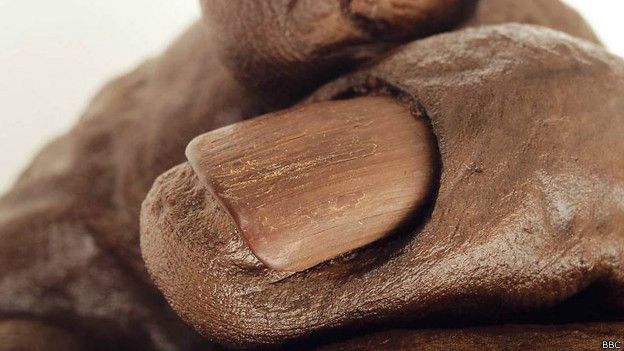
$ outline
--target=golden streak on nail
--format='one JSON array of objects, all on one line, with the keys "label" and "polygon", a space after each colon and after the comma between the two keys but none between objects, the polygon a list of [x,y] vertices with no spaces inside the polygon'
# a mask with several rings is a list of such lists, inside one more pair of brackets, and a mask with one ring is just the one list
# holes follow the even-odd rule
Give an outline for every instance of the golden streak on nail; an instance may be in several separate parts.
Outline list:
[{"label": "golden streak on nail", "polygon": [[245,121],[199,136],[188,145],[186,153],[192,167],[236,224],[249,248],[267,266],[277,270],[300,271],[382,238],[391,232],[417,210],[430,195],[433,176],[433,152],[431,133],[425,122],[413,116],[406,105],[388,97],[364,97],[349,100],[318,103]]}]

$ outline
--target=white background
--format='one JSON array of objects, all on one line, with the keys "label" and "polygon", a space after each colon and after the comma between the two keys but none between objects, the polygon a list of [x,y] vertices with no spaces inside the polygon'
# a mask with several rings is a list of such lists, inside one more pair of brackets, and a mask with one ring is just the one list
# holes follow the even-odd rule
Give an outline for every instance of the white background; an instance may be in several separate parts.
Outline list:
[{"label": "white background", "polygon": [[[65,131],[73,124],[92,96],[107,80],[132,68],[146,58],[157,54],[194,19],[200,16],[196,0],[109,0],[105,1],[63,0],[0,0],[0,192],[7,189],[15,177],[42,145],[51,138]],[[567,0],[587,18],[601,38],[612,51],[624,57],[624,0]]]}]

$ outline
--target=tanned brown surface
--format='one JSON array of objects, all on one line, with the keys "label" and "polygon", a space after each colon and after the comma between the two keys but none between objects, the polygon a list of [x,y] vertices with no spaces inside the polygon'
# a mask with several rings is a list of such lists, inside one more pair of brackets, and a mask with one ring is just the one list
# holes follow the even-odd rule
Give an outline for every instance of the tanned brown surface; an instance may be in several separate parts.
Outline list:
[{"label": "tanned brown surface", "polygon": [[[16,316],[46,320],[51,325],[61,325],[77,331],[105,349],[166,350],[217,349],[213,344],[199,337],[172,312],[147,275],[139,248],[139,217],[140,205],[156,177],[184,160],[184,148],[192,138],[207,131],[287,105],[328,78],[342,75],[360,63],[398,44],[403,36],[402,27],[378,21],[365,26],[382,43],[361,44],[335,39],[345,37],[324,27],[322,38],[330,38],[328,43],[314,39],[320,49],[300,60],[260,55],[281,46],[290,31],[262,32],[252,31],[256,20],[266,23],[291,22],[289,11],[245,12],[240,2],[224,0],[214,6],[231,6],[219,20],[232,24],[227,29],[236,35],[221,32],[210,17],[190,28],[162,55],[110,83],[98,94],[74,128],[48,145],[25,171],[12,189],[0,199],[0,319]],[[549,7],[529,7],[518,16],[505,10],[505,17],[490,11],[478,21],[522,21],[553,26],[574,35],[584,36],[586,26],[576,13],[560,11],[562,4],[555,0],[543,0]],[[255,82],[270,81],[275,70],[289,78],[274,84],[280,90],[262,89]],[[307,28],[321,27],[302,1],[297,16],[310,19]],[[472,15],[469,11],[460,14],[464,22]],[[273,1],[273,7],[278,8],[285,2]],[[329,58],[339,51],[339,60]],[[318,64],[333,61],[337,66]],[[416,32],[413,37],[423,36],[425,32]],[[222,38],[226,44],[216,42],[215,38]],[[444,30],[433,26],[431,32]],[[482,0],[482,4],[497,0]]]},{"label": "tanned brown surface", "polygon": [[87,351],[88,349],[80,338],[73,334],[61,328],[38,321],[22,319],[7,319],[0,322],[0,351]]},{"label": "tanned brown surface", "polygon": [[474,13],[460,26],[475,26],[490,25],[514,22],[538,25],[561,31],[595,43],[599,44],[599,40],[591,28],[575,10],[558,0],[479,0]]},{"label": "tanned brown surface", "polygon": [[314,89],[320,83],[335,77],[405,41],[448,30],[471,15],[475,0],[447,0],[441,1],[419,0],[402,1],[402,6],[396,6],[398,1],[378,0],[372,1],[312,0],[200,0],[207,24],[216,35],[212,38],[218,47],[222,61],[236,73],[237,77],[255,91],[265,94],[270,90],[277,100],[293,103],[298,98]]},{"label": "tanned brown surface", "polygon": [[[269,89],[258,91],[251,88],[253,80],[239,82],[240,72],[254,67],[232,65],[222,59],[228,56],[213,38],[225,35],[204,22],[193,24],[162,56],[147,62],[132,72],[111,82],[97,95],[75,127],[65,135],[50,143],[24,172],[10,192],[0,199],[0,268],[0,310],[0,315],[23,315],[75,326],[97,340],[106,340],[109,348],[186,350],[205,343],[187,326],[180,322],[153,285],[146,273],[139,246],[139,219],[140,205],[156,177],[171,167],[185,161],[184,150],[188,142],[200,134],[256,115],[286,103],[285,98]],[[307,79],[298,69],[299,65],[274,57],[271,62],[296,80],[280,85],[286,91],[299,89],[299,83]],[[256,44],[267,48],[287,34],[281,32],[258,38]],[[248,13],[251,18],[272,22],[279,19],[273,12]],[[230,23],[243,9],[234,6]],[[264,75],[261,61],[257,70],[259,79]],[[242,57],[248,54],[242,46],[237,53]],[[294,94],[286,99],[295,99],[303,96]],[[314,59],[327,55],[320,52]],[[249,37],[256,32],[246,32]]]},{"label": "tanned brown surface", "polygon": [[[504,25],[453,32],[414,42],[374,66],[324,87],[309,100],[318,101],[382,91],[412,101],[430,120],[439,145],[442,169],[438,193],[430,215],[421,227],[298,274],[281,273],[267,268],[252,255],[234,224],[188,165],[180,165],[160,177],[148,196],[142,210],[142,249],[152,276],[178,314],[205,335],[235,348],[322,340],[337,330],[357,330],[414,324],[501,322],[524,318],[553,318],[547,310],[561,308],[558,313],[574,320],[622,315],[624,278],[624,170],[622,166],[624,123],[624,62],[598,46],[549,29],[523,25]],[[589,286],[602,287],[602,293],[574,306],[563,304]]]}]

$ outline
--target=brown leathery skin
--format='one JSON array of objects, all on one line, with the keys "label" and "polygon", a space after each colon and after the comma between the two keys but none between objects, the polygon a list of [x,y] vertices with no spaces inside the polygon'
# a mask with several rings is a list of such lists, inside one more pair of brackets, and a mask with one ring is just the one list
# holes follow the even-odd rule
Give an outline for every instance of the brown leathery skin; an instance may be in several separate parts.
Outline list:
[{"label": "brown leathery skin", "polygon": [[246,99],[245,89],[230,76],[213,54],[212,48],[207,44],[205,27],[199,22],[191,28],[159,58],[147,62],[133,72],[110,83],[95,98],[75,127],[45,148],[20,178],[11,191],[0,199],[0,266],[7,268],[0,270],[0,315],[17,314],[75,325],[93,338],[106,340],[148,349],[186,349],[203,341],[178,319],[148,278],[139,250],[139,212],[141,202],[157,175],[183,160],[185,145],[199,132],[216,128],[255,113],[254,99]]},{"label": "brown leathery skin", "polygon": [[589,26],[577,12],[559,0],[291,0],[201,0],[205,23],[217,33],[210,39],[217,44],[219,54],[238,79],[255,91],[272,91],[274,105],[286,106],[323,82],[336,77],[406,41],[420,38],[444,31],[470,26],[488,25],[515,22],[540,25],[559,30],[598,43],[598,39]]},{"label": "brown leathery skin", "polygon": [[227,0],[201,0],[205,21],[217,34],[213,39],[217,44],[224,62],[236,73],[238,78],[258,91],[273,91],[276,95],[276,104],[291,103],[320,84],[338,75],[402,42],[450,29],[469,16],[476,0]]},{"label": "brown leathery skin", "polygon": [[538,25],[561,31],[595,43],[600,45],[600,41],[587,22],[573,9],[559,0],[479,0],[473,14],[463,23],[458,27],[490,25],[515,22]]},{"label": "brown leathery skin", "polygon": [[[442,166],[439,192],[430,217],[422,227],[298,274],[282,274],[264,268],[245,247],[234,227],[186,164],[179,166],[159,177],[142,207],[142,250],[151,275],[174,309],[203,335],[229,346],[246,347],[273,345],[319,336],[331,331],[447,320],[486,322],[510,320],[555,307],[592,285],[604,285],[606,292],[596,303],[622,318],[622,302],[624,242],[624,142],[621,137],[624,132],[624,62],[598,46],[555,31],[535,26],[508,24],[443,34],[409,44],[375,65],[323,87],[308,101],[320,101],[386,89],[412,101],[428,115],[439,144]],[[572,318],[588,311],[571,310]]]},{"label": "brown leathery skin", "polygon": [[[13,189],[0,201],[3,211],[0,216],[7,224],[0,222],[0,234],[9,236],[9,225],[19,232],[32,222],[42,222],[39,235],[46,237],[47,229],[55,227],[55,222],[67,219],[89,229],[98,244],[122,260],[137,275],[149,283],[139,251],[139,216],[140,206],[155,177],[184,160],[184,148],[192,138],[202,133],[277,108],[271,103],[276,100],[270,88],[260,92],[251,92],[247,82],[240,82],[234,78],[243,67],[227,68],[214,39],[225,36],[215,28],[207,28],[203,21],[194,24],[159,57],[146,62],[134,71],[109,83],[93,100],[75,127],[67,134],[50,143],[24,172]],[[268,47],[287,33],[279,32],[270,37],[259,37],[256,44]],[[231,24],[242,9],[234,7],[231,1],[219,1],[232,11]],[[272,12],[255,12],[254,19],[267,16],[264,21],[277,20]],[[284,72],[292,68],[287,61],[275,61]],[[332,32],[327,30],[327,38],[319,38],[318,44],[323,46],[323,40],[331,41]],[[299,15],[305,16],[307,7],[299,10]],[[246,30],[247,23],[237,23]],[[252,69],[260,75],[261,67]],[[336,47],[347,44],[332,42]],[[296,89],[283,83],[287,90]],[[241,47],[239,55],[247,55]]]},{"label": "brown leathery skin", "polygon": [[[147,276],[139,250],[139,217],[140,205],[155,178],[161,173],[184,160],[184,148],[192,138],[202,133],[272,109],[270,90],[259,96],[234,78],[234,74],[225,67],[204,23],[200,22],[193,25],[161,56],[147,62],[132,72],[109,83],[93,100],[76,126],[65,135],[50,143],[24,172],[11,191],[0,199],[0,266],[8,268],[0,271],[0,315],[17,313],[77,324],[95,338],[129,340],[145,344],[156,349],[186,349],[195,342],[188,327],[181,324],[160,297]],[[276,40],[264,38],[260,42]]]},{"label": "brown leathery skin", "polygon": [[23,319],[9,319],[0,321],[0,351],[82,351],[87,351],[84,340],[68,331],[46,323],[39,321]]},{"label": "brown leathery skin", "polygon": [[[261,97],[235,78],[240,74],[226,70],[212,36],[201,24],[195,24],[162,55],[146,62],[134,71],[112,81],[96,96],[74,128],[45,147],[9,192],[0,198],[0,268],[0,319],[16,315],[43,319],[53,324],[68,325],[114,349],[116,345],[123,349],[187,350],[202,342],[170,310],[147,276],[139,250],[139,214],[140,204],[156,176],[184,160],[183,150],[189,140],[200,133],[276,108],[269,102],[277,100],[267,88]],[[258,44],[278,39],[273,38],[258,38]],[[363,49],[351,51],[353,55],[362,55]],[[307,81],[310,77],[302,76],[296,83]],[[348,67],[338,67],[340,73]]]},{"label": "brown leathery skin", "polygon": [[[96,339],[107,339],[110,346],[118,338],[120,345],[141,345],[156,349],[188,349],[200,341],[189,328],[181,323],[160,296],[147,276],[139,250],[139,207],[155,177],[184,160],[184,148],[192,138],[202,133],[272,109],[270,91],[264,91],[264,97],[250,92],[221,61],[209,30],[200,22],[193,25],[161,56],[147,62],[132,72],[111,82],[96,96],[74,128],[45,147],[21,176],[11,191],[0,199],[0,268],[0,307],[0,317],[16,314],[76,325]],[[258,42],[270,42],[274,38],[263,38]]]},{"label": "brown leathery skin", "polygon": [[316,351],[441,351],[452,350],[475,351],[526,350],[558,350],[577,351],[596,350],[603,349],[603,341],[623,343],[624,323],[589,323],[587,324],[553,325],[510,325],[476,328],[454,329],[410,330],[398,330],[376,333],[319,348]]}]

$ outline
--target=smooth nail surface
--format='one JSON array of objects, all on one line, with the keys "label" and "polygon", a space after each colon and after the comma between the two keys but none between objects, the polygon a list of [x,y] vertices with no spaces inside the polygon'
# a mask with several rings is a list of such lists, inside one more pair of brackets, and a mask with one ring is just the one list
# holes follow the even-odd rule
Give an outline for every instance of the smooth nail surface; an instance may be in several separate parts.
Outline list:
[{"label": "smooth nail surface", "polygon": [[433,150],[431,133],[426,123],[413,115],[405,104],[388,97],[365,97],[347,100],[318,103],[245,121],[204,134],[194,139],[187,147],[187,157],[196,173],[235,222],[249,248],[267,266],[277,270],[300,271],[377,240],[387,235],[417,210],[431,193],[433,175]]}]

